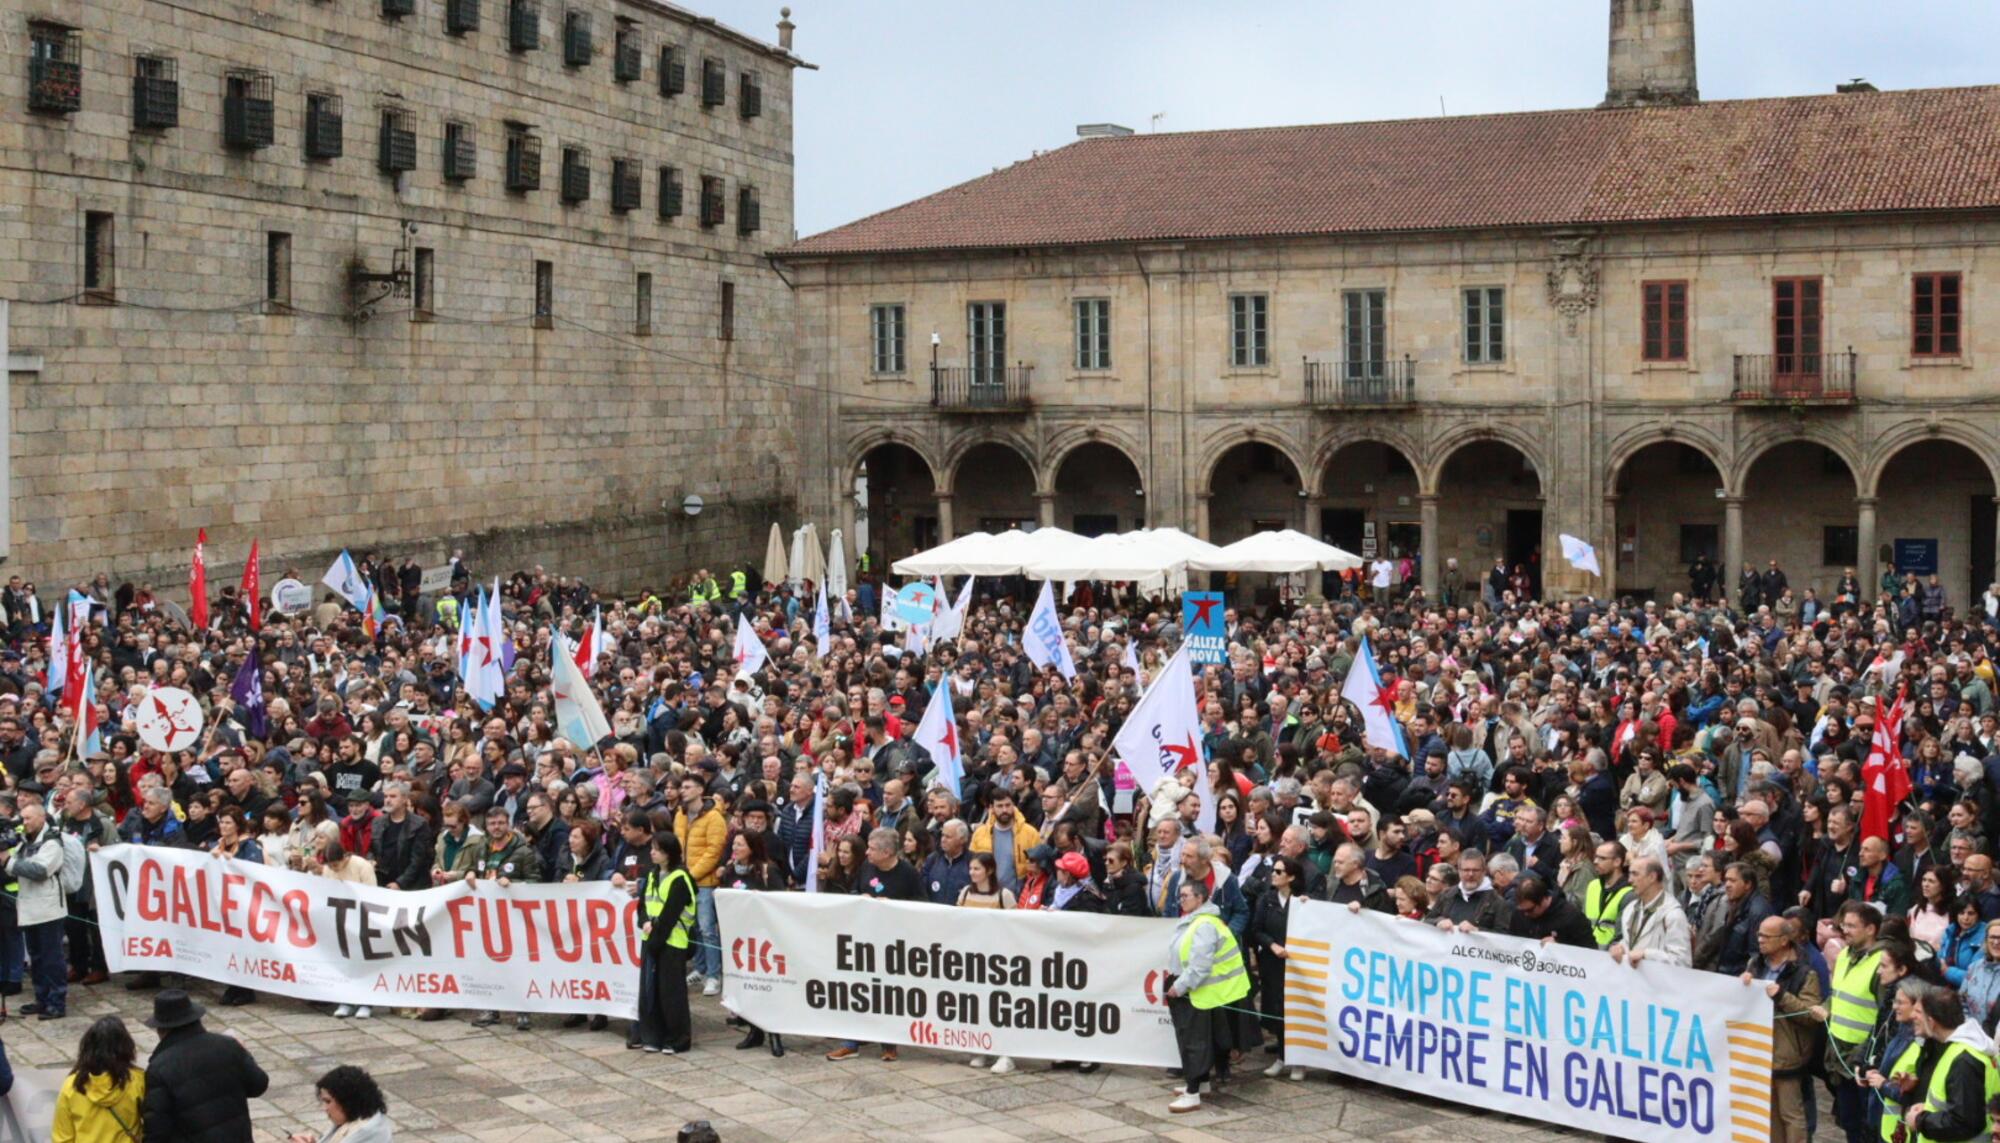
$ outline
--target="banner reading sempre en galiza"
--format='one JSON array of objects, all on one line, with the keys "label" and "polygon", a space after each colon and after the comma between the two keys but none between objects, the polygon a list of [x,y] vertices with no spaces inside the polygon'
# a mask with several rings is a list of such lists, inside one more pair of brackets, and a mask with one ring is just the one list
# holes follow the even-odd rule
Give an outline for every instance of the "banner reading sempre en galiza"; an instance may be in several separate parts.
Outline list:
[{"label": "banner reading sempre en galiza", "polygon": [[637,1010],[640,943],[634,924],[637,901],[606,882],[563,885],[466,883],[410,892],[355,884],[189,850],[116,844],[91,853],[95,898],[108,966],[113,971],[173,972],[306,1000],[342,1003],[630,1016]]}]

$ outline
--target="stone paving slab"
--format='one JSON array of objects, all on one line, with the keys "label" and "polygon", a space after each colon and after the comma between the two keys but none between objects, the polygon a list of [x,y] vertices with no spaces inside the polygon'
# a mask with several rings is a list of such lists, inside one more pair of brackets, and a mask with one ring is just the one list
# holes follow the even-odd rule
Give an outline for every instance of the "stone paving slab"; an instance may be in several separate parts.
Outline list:
[{"label": "stone paving slab", "polygon": [[[670,1139],[687,1120],[708,1118],[727,1143],[831,1143],[891,1138],[957,1143],[1110,1143],[1163,1138],[1188,1143],[1338,1138],[1448,1143],[1475,1131],[1487,1138],[1585,1138],[1577,1133],[1359,1082],[1312,1073],[1301,1083],[1256,1077],[1262,1058],[1198,1112],[1178,1117],[1167,1112],[1171,1082],[1154,1069],[1107,1068],[1088,1076],[1023,1059],[1014,1075],[996,1076],[964,1066],[966,1057],[904,1048],[897,1064],[881,1063],[873,1050],[842,1064],[823,1060],[830,1042],[793,1038],[787,1058],[777,1060],[763,1050],[733,1051],[738,1035],[714,1000],[695,999],[695,1052],[675,1058],[624,1050],[621,1026],[600,1033],[561,1029],[558,1017],[537,1017],[531,1032],[517,1032],[509,1020],[487,1030],[469,1026],[469,1012],[424,1024],[383,1009],[371,1020],[336,1020],[320,1007],[275,998],[234,1010],[216,1005],[216,989],[198,984],[196,994],[210,1009],[209,1028],[239,1035],[272,1077],[271,1093],[251,1106],[260,1139],[326,1126],[310,1083],[338,1062],[369,1067],[386,1092],[400,1143],[638,1143]],[[144,1054],[158,1039],[139,1022],[151,1012],[152,995],[112,985],[72,989],[68,1019],[46,1023],[18,1017],[0,1025],[0,1036],[15,1067],[68,1068],[87,1022],[107,1013],[123,1016]]]}]

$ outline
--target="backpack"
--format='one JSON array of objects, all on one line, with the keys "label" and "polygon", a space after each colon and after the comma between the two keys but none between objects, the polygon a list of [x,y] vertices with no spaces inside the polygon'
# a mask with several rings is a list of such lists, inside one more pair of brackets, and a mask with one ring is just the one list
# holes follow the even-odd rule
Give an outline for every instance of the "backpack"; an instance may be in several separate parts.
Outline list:
[{"label": "backpack", "polygon": [[62,890],[66,896],[76,895],[83,890],[88,872],[88,856],[83,843],[79,837],[66,831],[58,830],[62,845],[63,861],[59,877]]}]

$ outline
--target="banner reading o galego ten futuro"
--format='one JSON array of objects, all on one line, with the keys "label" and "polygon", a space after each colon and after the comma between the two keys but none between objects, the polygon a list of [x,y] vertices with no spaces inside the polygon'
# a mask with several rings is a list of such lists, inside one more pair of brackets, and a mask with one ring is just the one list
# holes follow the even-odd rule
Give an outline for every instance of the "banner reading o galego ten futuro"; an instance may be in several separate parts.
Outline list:
[{"label": "banner reading o galego ten futuro", "polygon": [[1164,992],[1163,965],[1174,926],[1160,920],[1030,911],[957,909],[934,905],[834,896],[720,890],[715,895],[724,948],[724,1005],[755,1025],[775,1032],[1029,1058],[1169,1067],[1179,1064]]},{"label": "banner reading o galego ten futuro", "polygon": [[640,944],[633,922],[636,901],[606,883],[560,885],[467,883],[409,892],[343,882],[197,851],[114,844],[90,855],[98,917],[110,970],[172,972],[306,1000],[354,1004],[630,1016],[637,1010]]},{"label": "banner reading o galego ten futuro", "polygon": [[1286,1062],[1374,1079],[1471,1105],[1621,1138],[1665,1142],[1769,1138],[1773,1006],[1761,983],[1747,987],[1738,978],[1647,962],[1631,968],[1605,954],[1485,933],[1463,934],[1370,912],[1294,899],[1288,918],[1285,1014]]}]

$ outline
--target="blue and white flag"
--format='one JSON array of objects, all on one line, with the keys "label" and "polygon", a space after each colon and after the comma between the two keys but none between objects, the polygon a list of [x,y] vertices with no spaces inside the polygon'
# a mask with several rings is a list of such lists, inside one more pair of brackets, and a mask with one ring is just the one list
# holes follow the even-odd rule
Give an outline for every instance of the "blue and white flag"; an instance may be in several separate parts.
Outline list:
[{"label": "blue and white flag", "polygon": [[323,583],[360,611],[366,612],[370,593],[364,579],[348,551],[344,548],[321,579]]},{"label": "blue and white flag", "polygon": [[1073,679],[1077,672],[1065,639],[1050,581],[1044,581],[1036,604],[1029,618],[1023,637],[1024,649],[1031,661],[1040,669],[1054,664],[1065,679]]},{"label": "blue and white flag", "polygon": [[822,658],[829,654],[832,643],[831,639],[830,620],[826,587],[823,583],[818,586],[813,624],[813,631],[816,641],[816,654]]},{"label": "blue and white flag", "polygon": [[1409,750],[1402,725],[1395,715],[1395,694],[1392,688],[1385,686],[1377,667],[1368,639],[1364,635],[1342,687],[1342,698],[1356,706],[1364,719],[1364,736],[1366,744],[1409,759]]}]

